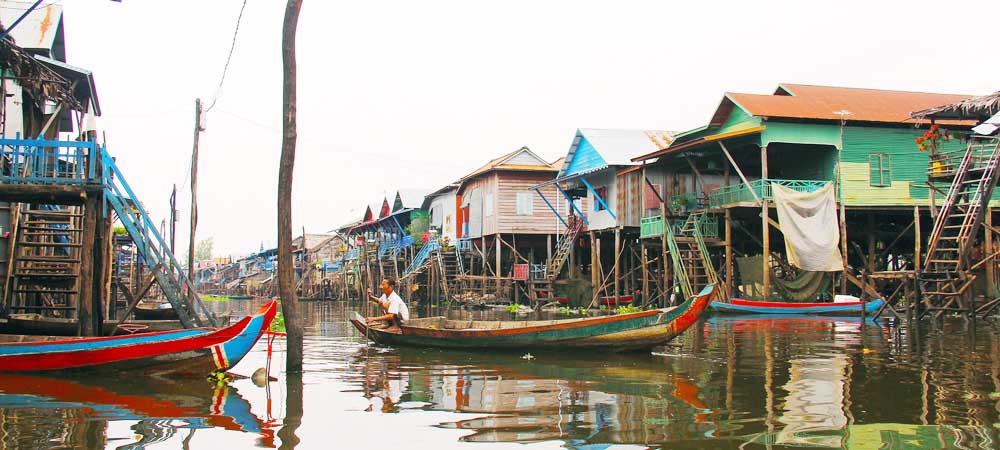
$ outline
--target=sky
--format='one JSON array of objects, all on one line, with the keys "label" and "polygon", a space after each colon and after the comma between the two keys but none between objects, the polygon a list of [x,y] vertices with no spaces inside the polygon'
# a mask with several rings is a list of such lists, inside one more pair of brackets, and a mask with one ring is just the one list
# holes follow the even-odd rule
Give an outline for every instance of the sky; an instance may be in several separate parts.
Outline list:
[{"label": "sky", "polygon": [[[376,1],[350,2],[304,0],[297,32],[298,133],[293,190],[293,230],[320,234],[360,217],[366,205],[403,188],[439,189],[495,157],[526,146],[550,161],[566,154],[577,128],[609,128],[685,130],[706,124],[725,92],[771,94],[780,82],[977,95],[1000,91],[1000,67],[990,26],[968,26],[969,19],[1000,16],[1000,2],[751,1],[747,2],[589,1]],[[248,0],[222,89],[218,88],[243,0],[153,1],[64,0],[67,62],[93,71],[103,114],[98,122],[111,153],[156,222],[168,216],[171,185],[179,186],[178,248],[187,242],[190,198],[189,175],[196,97],[213,106],[207,113],[199,149],[197,239],[213,238],[215,256],[240,255],[275,245],[277,176],[281,142],[282,85],[281,32],[285,1]]]}]

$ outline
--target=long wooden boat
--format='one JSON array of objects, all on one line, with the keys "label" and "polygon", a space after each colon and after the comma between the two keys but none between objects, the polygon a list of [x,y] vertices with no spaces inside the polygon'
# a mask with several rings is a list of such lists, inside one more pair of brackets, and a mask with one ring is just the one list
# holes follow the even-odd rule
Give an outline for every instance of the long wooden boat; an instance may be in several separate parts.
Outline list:
[{"label": "long wooden boat", "polygon": [[391,332],[367,325],[363,317],[355,313],[351,322],[361,333],[379,344],[453,348],[567,349],[572,348],[620,351],[646,349],[661,345],[683,332],[703,315],[717,294],[716,286],[709,285],[697,295],[678,306],[619,315],[559,320],[525,321],[492,321],[452,320],[441,317],[411,319],[397,332]]},{"label": "long wooden boat", "polygon": [[141,302],[133,309],[133,315],[136,319],[143,320],[178,320],[178,316],[176,312],[170,304],[165,302],[161,303],[145,303]]},{"label": "long wooden boat", "polygon": [[[0,333],[20,335],[57,336],[77,336],[79,327],[77,319],[58,318],[48,317],[32,313],[11,314],[6,323],[0,326]],[[178,320],[129,320],[126,324],[136,326],[146,332],[165,331],[183,329],[182,323]],[[102,326],[102,335],[111,335],[117,324],[113,321],[105,321]]]},{"label": "long wooden boat", "polygon": [[872,315],[882,307],[884,300],[880,299],[864,302],[814,303],[764,301],[752,301],[740,299],[732,299],[728,302],[713,302],[711,308],[716,311],[733,313],[776,314],[856,314],[860,315],[863,308],[866,315]]},{"label": "long wooden boat", "polygon": [[33,336],[0,335],[0,372],[35,372],[61,370],[94,370],[155,369],[163,372],[206,375],[215,370],[228,370],[243,358],[267,329],[276,313],[276,301],[271,301],[255,313],[226,328],[199,328],[108,337],[64,338]]}]

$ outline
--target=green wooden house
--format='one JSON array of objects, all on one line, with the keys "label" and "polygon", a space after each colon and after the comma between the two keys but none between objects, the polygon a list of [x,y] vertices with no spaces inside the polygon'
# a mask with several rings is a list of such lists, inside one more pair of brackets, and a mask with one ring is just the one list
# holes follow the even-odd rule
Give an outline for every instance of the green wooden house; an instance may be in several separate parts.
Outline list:
[{"label": "green wooden house", "polygon": [[[790,84],[782,84],[770,95],[726,93],[707,125],[679,134],[669,148],[633,158],[648,165],[647,175],[649,183],[669,186],[670,174],[690,174],[694,179],[687,191],[670,193],[696,198],[703,211],[720,219],[720,246],[725,247],[724,274],[733,274],[733,253],[771,255],[773,250],[782,249],[780,233],[764,232],[774,226],[770,186],[775,183],[800,191],[812,191],[834,182],[842,211],[841,220],[851,224],[848,234],[876,225],[874,232],[858,235],[851,245],[852,267],[864,265],[872,271],[878,242],[888,241],[914,219],[915,207],[927,207],[933,201],[928,183],[929,153],[918,151],[915,141],[925,133],[930,124],[912,119],[909,113],[957,101],[969,96]],[[769,279],[781,266],[769,257],[763,259],[763,292],[771,292]],[[662,218],[655,216],[643,219],[643,237],[655,238],[662,227]],[[958,121],[937,122],[959,136],[974,124]],[[941,155],[965,148],[962,139],[956,138],[941,145]],[[745,231],[734,238],[733,224]],[[855,253],[855,245],[867,250]],[[843,279],[852,278],[845,272]]]}]

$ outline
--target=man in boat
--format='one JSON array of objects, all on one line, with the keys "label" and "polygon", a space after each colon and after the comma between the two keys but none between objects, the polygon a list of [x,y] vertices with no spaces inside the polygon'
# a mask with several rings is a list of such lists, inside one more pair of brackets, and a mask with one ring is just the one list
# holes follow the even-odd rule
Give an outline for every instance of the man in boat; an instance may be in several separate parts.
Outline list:
[{"label": "man in boat", "polygon": [[409,313],[408,308],[401,298],[395,291],[396,281],[392,278],[382,279],[381,288],[383,295],[380,297],[373,296],[371,290],[367,291],[369,299],[379,304],[384,314],[380,316],[366,318],[366,322],[370,323],[378,321],[386,321],[388,326],[385,331],[395,332],[399,332],[402,324],[409,319]]}]

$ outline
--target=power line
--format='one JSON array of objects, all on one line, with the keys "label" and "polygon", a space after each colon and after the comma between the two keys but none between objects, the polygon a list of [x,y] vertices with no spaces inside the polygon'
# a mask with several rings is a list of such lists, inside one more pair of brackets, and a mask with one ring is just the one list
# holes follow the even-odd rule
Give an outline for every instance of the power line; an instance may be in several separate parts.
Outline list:
[{"label": "power line", "polygon": [[220,96],[226,75],[235,47],[240,25],[247,1],[244,0],[242,4],[236,24],[231,45],[224,67],[220,81],[215,93],[214,93],[212,102],[205,110],[206,113],[212,109]]}]

